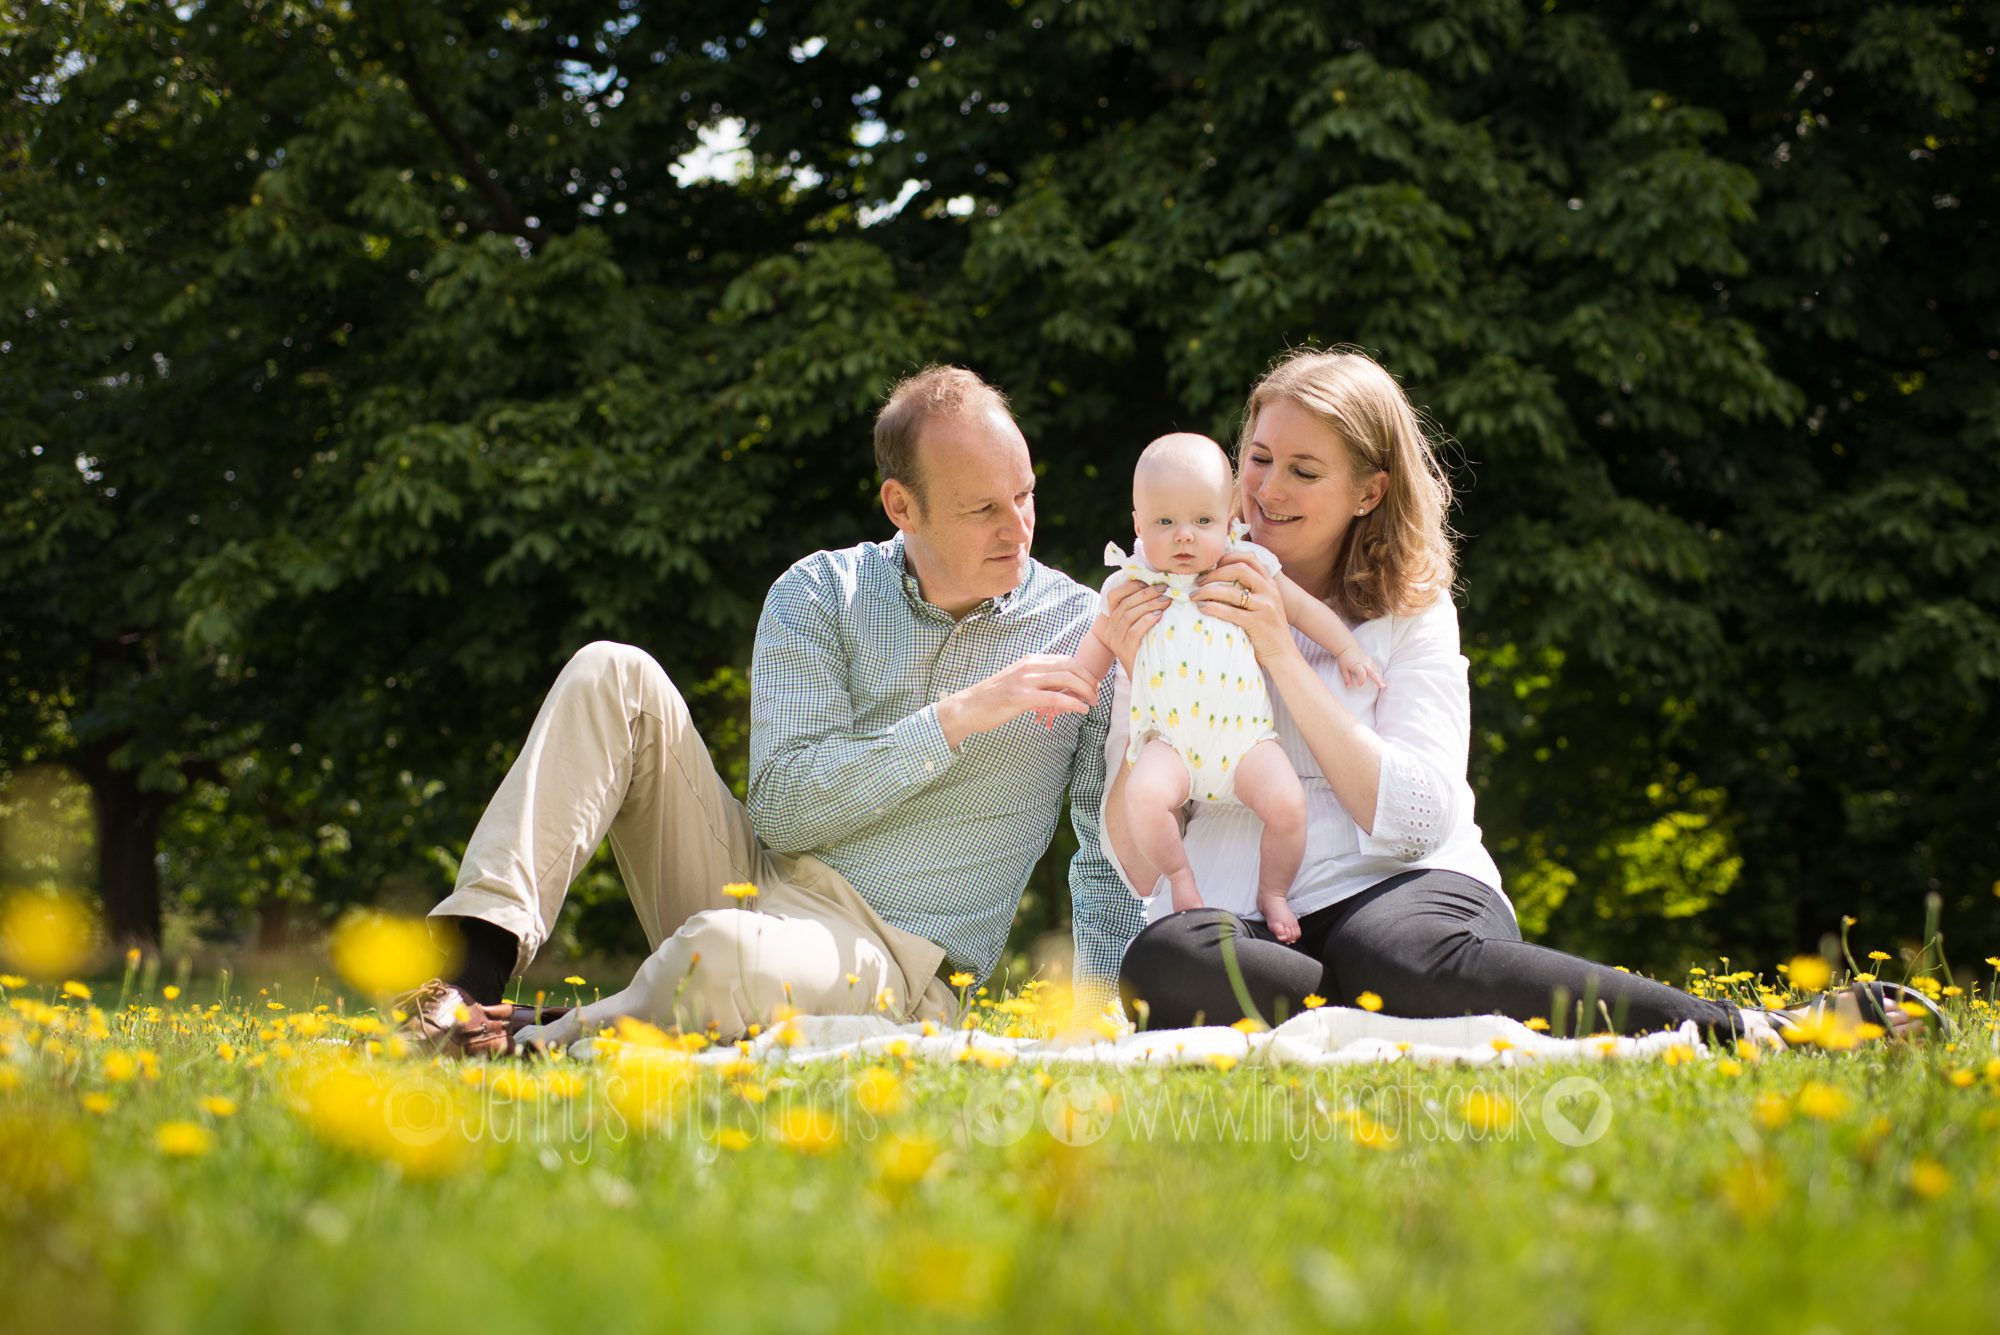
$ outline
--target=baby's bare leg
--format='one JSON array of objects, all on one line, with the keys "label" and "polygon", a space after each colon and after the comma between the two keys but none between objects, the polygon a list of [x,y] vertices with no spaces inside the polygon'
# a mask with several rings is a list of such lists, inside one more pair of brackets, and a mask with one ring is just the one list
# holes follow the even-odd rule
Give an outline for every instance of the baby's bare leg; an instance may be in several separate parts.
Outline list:
[{"label": "baby's bare leg", "polygon": [[1125,811],[1128,830],[1142,857],[1168,879],[1176,912],[1202,905],[1186,855],[1175,811],[1189,798],[1189,779],[1186,764],[1170,745],[1157,739],[1147,743],[1125,780]]},{"label": "baby's bare leg", "polygon": [[1122,869],[1139,897],[1145,898],[1151,895],[1162,873],[1144,856],[1132,834],[1127,812],[1126,787],[1131,768],[1121,762],[1111,766],[1107,775],[1110,785],[1104,809],[1103,843],[1118,867]]},{"label": "baby's bare leg", "polygon": [[1268,926],[1281,942],[1295,942],[1301,931],[1288,902],[1288,893],[1302,862],[1306,839],[1306,807],[1304,791],[1295,770],[1278,742],[1266,739],[1249,749],[1238,764],[1235,794],[1262,822],[1257,902]]}]

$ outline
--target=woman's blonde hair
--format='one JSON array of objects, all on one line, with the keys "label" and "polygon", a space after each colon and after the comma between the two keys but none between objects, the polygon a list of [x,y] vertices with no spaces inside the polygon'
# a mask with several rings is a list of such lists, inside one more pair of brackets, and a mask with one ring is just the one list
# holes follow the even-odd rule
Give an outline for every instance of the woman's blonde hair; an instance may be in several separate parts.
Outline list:
[{"label": "woman's blonde hair", "polygon": [[1329,604],[1351,619],[1366,620],[1387,614],[1412,615],[1449,593],[1455,575],[1454,536],[1447,522],[1452,490],[1420,418],[1393,376],[1358,349],[1337,348],[1325,351],[1299,350],[1286,355],[1251,388],[1235,453],[1239,472],[1261,408],[1281,399],[1293,401],[1337,433],[1348,449],[1357,482],[1365,482],[1378,473],[1387,474],[1387,487],[1380,504],[1352,520],[1335,555]]}]

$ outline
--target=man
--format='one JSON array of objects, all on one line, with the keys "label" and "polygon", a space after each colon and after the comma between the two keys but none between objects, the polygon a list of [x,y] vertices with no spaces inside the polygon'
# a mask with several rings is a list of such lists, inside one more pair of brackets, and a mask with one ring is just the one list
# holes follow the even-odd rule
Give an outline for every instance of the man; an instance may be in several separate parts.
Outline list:
[{"label": "man", "polygon": [[782,1011],[939,1019],[951,1008],[940,965],[986,977],[998,963],[1025,881],[1053,834],[1067,789],[1079,848],[1070,868],[1079,981],[1108,987],[1144,916],[1100,851],[1098,825],[1108,701],[1069,661],[1097,614],[1097,595],[1032,559],[1034,477],[1026,443],[998,391],[963,369],[933,366],[895,385],[877,416],[874,444],[894,540],[807,556],[774,584],[758,625],[752,668],[751,773],[747,806],[728,792],[664,670],[639,649],[605,642],[585,647],[563,670],[469,844],[455,890],[432,914],[456,922],[467,951],[458,974],[419,990],[411,1032],[444,1051],[509,1051],[524,1019],[499,998],[549,936],[571,881],[606,835],[654,951],[627,988],[522,1036],[562,1044],[621,1014],[737,1037]]}]

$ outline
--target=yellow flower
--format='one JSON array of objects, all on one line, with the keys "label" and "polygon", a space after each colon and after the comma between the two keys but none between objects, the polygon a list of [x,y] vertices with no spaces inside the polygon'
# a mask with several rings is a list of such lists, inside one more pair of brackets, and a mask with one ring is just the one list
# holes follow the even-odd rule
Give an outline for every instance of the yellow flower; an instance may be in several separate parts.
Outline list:
[{"label": "yellow flower", "polygon": [[1970,1087],[1974,1083],[1976,1078],[1974,1073],[1968,1069],[1961,1068],[1950,1073],[1949,1079],[1954,1086],[1961,1089]]},{"label": "yellow flower", "polygon": [[1326,998],[1316,993],[1306,995],[1302,1000],[1302,1005],[1305,1009],[1310,1010],[1321,1008],[1327,1004]]},{"label": "yellow flower", "polygon": [[1801,1114],[1822,1121],[1835,1120],[1846,1112],[1851,1103],[1848,1096],[1838,1088],[1816,1080],[1811,1080],[1801,1087],[1796,1097],[1796,1107]]},{"label": "yellow flower", "polygon": [[176,985],[168,984],[162,990],[162,994],[164,999],[170,1002],[178,999],[181,994],[181,989]]},{"label": "yellow flower", "polygon": [[1910,1187],[1914,1193],[1926,1200],[1936,1199],[1950,1190],[1952,1183],[1951,1175],[1940,1163],[1928,1158],[1919,1158],[1911,1164],[1909,1177]]},{"label": "yellow flower", "polygon": [[23,976],[10,974],[0,974],[0,988],[15,989],[24,987],[27,981]]},{"label": "yellow flower", "polygon": [[1501,1094],[1490,1094],[1482,1089],[1474,1089],[1466,1099],[1466,1122],[1471,1129],[1481,1132],[1504,1130],[1513,1123],[1514,1107],[1511,1100]]},{"label": "yellow flower", "polygon": [[1232,1023],[1231,1028],[1246,1034],[1251,1034],[1263,1032],[1269,1027],[1256,1018],[1245,1017]]},{"label": "yellow flower", "polygon": [[110,1112],[113,1106],[113,1101],[109,1095],[99,1092],[92,1092],[81,1095],[80,1104],[85,1111],[94,1115],[104,1115]]},{"label": "yellow flower", "polygon": [[892,1187],[903,1187],[918,1181],[928,1173],[939,1153],[939,1141],[927,1136],[910,1137],[892,1136],[876,1152],[876,1166],[883,1182]]},{"label": "yellow flower", "polygon": [[1802,955],[1790,960],[1788,975],[1793,985],[1803,992],[1811,993],[1822,990],[1831,979],[1831,966],[1820,956]]},{"label": "yellow flower", "polygon": [[90,988],[84,983],[74,980],[66,980],[62,986],[62,993],[66,996],[87,1001],[91,999],[92,993]]},{"label": "yellow flower", "polygon": [[739,902],[746,901],[757,896],[759,892],[754,883],[746,882],[729,883],[722,888],[722,893],[726,896]]},{"label": "yellow flower", "polygon": [[1380,1011],[1384,1005],[1382,998],[1377,994],[1371,991],[1364,991],[1355,998],[1355,1005],[1364,1010],[1372,1013]]},{"label": "yellow flower", "polygon": [[816,1108],[794,1105],[785,1110],[779,1122],[777,1137],[781,1144],[799,1153],[818,1155],[826,1153],[839,1143],[840,1135],[838,1124],[830,1112]]},{"label": "yellow flower", "polygon": [[[92,930],[91,917],[85,908],[67,897],[23,892],[11,896],[0,910],[0,958],[25,974],[45,979],[60,978],[80,966],[89,952]],[[21,987],[25,980],[17,979],[6,986]]]},{"label": "yellow flower", "polygon": [[1535,1015],[1524,1022],[1524,1026],[1533,1032],[1547,1032],[1550,1028],[1549,1020]]},{"label": "yellow flower", "polygon": [[1693,1062],[1695,1058],[1693,1047],[1686,1044],[1676,1044],[1669,1047],[1661,1054],[1663,1063],[1669,1067],[1675,1067]]},{"label": "yellow flower", "polygon": [[1789,1122],[1791,1115],[1790,1103],[1781,1095],[1768,1091],[1759,1095],[1753,1105],[1753,1115],[1756,1121],[1767,1130],[1779,1129]]},{"label": "yellow flower", "polygon": [[211,1095],[201,1098],[200,1103],[201,1108],[216,1118],[226,1118],[234,1116],[238,1109],[237,1102],[225,1096]]},{"label": "yellow flower", "polygon": [[1718,1184],[1718,1190],[1725,1204],[1746,1223],[1760,1223],[1769,1218],[1784,1197],[1783,1182],[1774,1167],[1761,1155],[1754,1158],[1745,1158],[1724,1173]]},{"label": "yellow flower", "polygon": [[1867,958],[1872,961],[1877,962],[1885,962],[1893,958],[1889,953],[1878,950],[1868,952]]},{"label": "yellow flower", "polygon": [[745,1132],[737,1128],[730,1127],[719,1130],[716,1134],[715,1141],[719,1148],[733,1152],[740,1152],[748,1148],[753,1139]]},{"label": "yellow flower", "polygon": [[205,1155],[213,1148],[213,1135],[204,1126],[188,1121],[170,1121],[160,1125],[156,1133],[155,1143],[159,1152],[170,1157],[197,1157]]},{"label": "yellow flower", "polygon": [[224,1063],[233,1063],[236,1055],[235,1047],[225,1041],[217,1047],[217,1055]]},{"label": "yellow flower", "polygon": [[104,1057],[101,1068],[105,1080],[115,1083],[124,1083],[134,1078],[138,1071],[138,1063],[130,1054],[120,1050],[114,1050]]},{"label": "yellow flower", "polygon": [[[358,991],[376,998],[410,990],[449,971],[455,962],[432,934],[425,920],[395,917],[365,909],[350,910],[330,935],[330,950],[337,972]],[[284,1009],[281,1002],[269,1002],[268,1009]]]},{"label": "yellow flower", "polygon": [[563,982],[567,985],[575,987],[586,985],[586,979],[579,975],[573,975],[564,976]]},{"label": "yellow flower", "polygon": [[856,1100],[865,1111],[874,1116],[883,1117],[893,1116],[906,1106],[907,1100],[902,1083],[894,1073],[883,1067],[872,1066],[863,1070],[856,1079],[854,1089]]},{"label": "yellow flower", "polygon": [[1733,1059],[1723,1058],[1718,1061],[1716,1067],[1717,1071],[1724,1076],[1733,1077],[1740,1075],[1743,1068],[1741,1064]]},{"label": "yellow flower", "polygon": [[947,980],[950,987],[957,989],[962,989],[968,987],[976,981],[974,975],[967,971],[960,970],[952,973]]}]

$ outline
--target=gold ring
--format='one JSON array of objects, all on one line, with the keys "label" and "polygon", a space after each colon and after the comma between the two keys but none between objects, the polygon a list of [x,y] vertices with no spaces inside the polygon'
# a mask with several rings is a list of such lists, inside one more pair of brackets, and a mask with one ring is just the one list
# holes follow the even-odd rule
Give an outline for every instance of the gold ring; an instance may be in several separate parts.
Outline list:
[{"label": "gold ring", "polygon": [[1252,595],[1247,587],[1239,584],[1239,609],[1246,610],[1250,609]]}]

